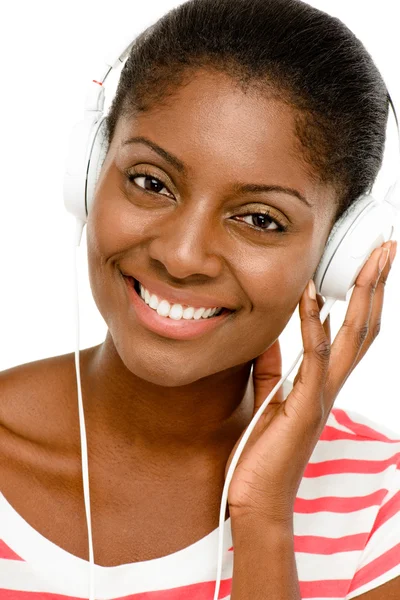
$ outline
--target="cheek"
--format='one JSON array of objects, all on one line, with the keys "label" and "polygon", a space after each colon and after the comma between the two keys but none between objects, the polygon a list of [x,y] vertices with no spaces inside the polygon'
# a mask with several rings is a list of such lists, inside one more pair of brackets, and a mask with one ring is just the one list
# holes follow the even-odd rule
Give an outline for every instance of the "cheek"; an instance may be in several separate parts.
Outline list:
[{"label": "cheek", "polygon": [[120,192],[116,191],[107,195],[106,191],[96,197],[93,207],[88,219],[87,230],[88,242],[95,251],[96,254],[106,260],[110,257],[126,251],[129,247],[139,243],[143,232],[143,217],[139,221],[137,211],[127,200],[122,197]]},{"label": "cheek", "polygon": [[256,259],[248,262],[248,267],[243,269],[240,278],[243,287],[247,292],[255,313],[271,310],[275,313],[297,305],[303,292],[310,271],[311,259],[302,254],[300,260],[298,252],[275,248],[269,252],[269,256],[261,261]]},{"label": "cheek", "polygon": [[283,258],[283,251],[276,260],[271,259],[260,264],[253,260],[251,267],[241,277],[242,288],[246,290],[250,305],[250,312],[248,317],[246,341],[248,346],[252,345],[254,353],[260,354],[282,333],[297,307],[307,282],[310,269],[308,260],[303,255],[301,261],[297,258],[290,259],[286,254]]}]

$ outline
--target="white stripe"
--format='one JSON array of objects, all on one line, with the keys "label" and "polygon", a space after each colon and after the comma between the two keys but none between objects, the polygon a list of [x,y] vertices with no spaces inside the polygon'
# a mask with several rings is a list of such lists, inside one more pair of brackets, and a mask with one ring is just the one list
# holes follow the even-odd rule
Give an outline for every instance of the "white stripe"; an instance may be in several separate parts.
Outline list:
[{"label": "white stripe", "polygon": [[400,440],[400,432],[393,430],[385,425],[372,420],[360,413],[344,409],[349,418],[353,421],[362,425],[365,425],[378,432],[393,440]]},{"label": "white stripe", "polygon": [[299,581],[310,582],[325,580],[348,579],[352,580],[360,555],[359,551],[345,552],[330,555],[321,555],[302,553],[296,553],[296,562]]},{"label": "white stripe", "polygon": [[400,469],[396,469],[393,474],[393,481],[392,479],[393,484],[384,501],[383,504],[385,504],[398,493],[400,492]]},{"label": "white stripe", "polygon": [[373,473],[357,474],[349,473],[325,475],[313,478],[303,478],[298,489],[297,497],[304,499],[315,499],[329,496],[350,498],[366,496],[372,494],[388,485],[388,474],[393,473],[393,467],[389,468],[379,474]]},{"label": "white stripe", "polygon": [[[364,533],[368,533],[371,529],[379,507],[375,506],[352,513],[342,513],[324,512],[309,514],[305,514],[295,513],[293,520],[294,534],[298,536],[304,536],[311,535],[338,539],[336,538]],[[309,553],[310,561],[313,555]]]},{"label": "white stripe", "polygon": [[[218,541],[218,529],[188,547],[169,555],[156,559],[112,567],[95,565],[95,580],[99,590],[95,597],[105,599],[139,592],[173,588],[210,580],[216,577]],[[48,582],[52,592],[62,594],[87,598],[89,577],[89,563],[67,552],[43,536],[33,528],[20,516],[0,492],[0,521],[2,529],[0,538],[19,556],[26,561],[28,568],[23,568],[24,562],[2,560],[2,564],[11,565],[10,569],[22,569],[29,579],[28,588],[30,592],[34,574],[38,580]],[[229,519],[225,524],[223,544],[224,548],[224,557],[222,577],[232,577],[233,553],[227,551],[232,545],[232,535]]]},{"label": "white stripe", "polygon": [[[155,570],[153,565],[146,565],[146,561],[138,564],[138,568],[136,573],[121,566],[110,575],[103,571],[95,573],[96,591],[96,600],[109,600],[118,596],[150,591],[155,591],[206,582],[216,578],[217,560],[216,553],[210,547],[210,555],[206,552],[192,557],[192,562],[181,560],[178,568],[175,564],[171,570],[167,565],[160,570]],[[78,574],[76,570],[72,573],[57,571],[56,577],[52,577],[52,568],[51,564],[47,566],[46,574],[41,576],[35,565],[13,560],[0,559],[0,589],[70,595],[87,599],[89,578],[87,573]],[[221,579],[231,579],[233,571],[233,552],[225,554]],[[210,566],[214,558],[214,565]],[[74,579],[78,575],[79,580]]]},{"label": "white stripe", "polygon": [[[58,574],[58,582],[49,576],[40,576],[34,565],[25,562],[13,560],[0,559],[0,587],[7,590],[64,594],[68,594],[69,590],[73,590],[73,595],[84,598],[87,594],[88,584],[84,586],[75,586],[71,580],[71,576],[67,572]],[[51,573],[51,563],[48,567],[48,572]]]},{"label": "white stripe", "polygon": [[[400,513],[397,513],[388,520],[375,531],[369,540],[363,552],[363,555],[359,565],[359,568],[363,567],[393,548],[400,543]],[[400,562],[400,555],[399,557],[399,564]]]},{"label": "white stripe", "polygon": [[[350,434],[355,435],[353,431],[350,429],[339,423],[332,412],[329,415],[328,419],[326,424],[340,430]],[[349,411],[344,411],[349,415]]]},{"label": "white stripe", "polygon": [[400,453],[400,443],[391,443],[366,439],[362,441],[344,440],[336,440],[328,441],[320,440],[315,447],[309,462],[314,463],[323,462],[329,460],[348,459],[367,460],[376,461],[394,458],[395,455]]}]

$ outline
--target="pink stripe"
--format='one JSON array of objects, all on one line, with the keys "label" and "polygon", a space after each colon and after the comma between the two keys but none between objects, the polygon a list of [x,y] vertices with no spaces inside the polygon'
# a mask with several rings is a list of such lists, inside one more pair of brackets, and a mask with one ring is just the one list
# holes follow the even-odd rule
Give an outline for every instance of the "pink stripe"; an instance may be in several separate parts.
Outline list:
[{"label": "pink stripe", "polygon": [[1,600],[82,600],[82,598],[78,598],[65,595],[56,594],[43,592],[30,592],[14,590],[7,590],[0,587],[0,596]]},{"label": "pink stripe", "polygon": [[366,544],[369,534],[368,532],[340,537],[342,538],[333,538],[314,536],[294,536],[294,548],[295,552],[300,552],[310,554],[329,555],[342,552],[359,551],[363,550]]},{"label": "pink stripe", "polygon": [[354,577],[349,591],[353,591],[366,584],[376,579],[382,575],[400,564],[400,543],[393,548],[383,554],[359,570]]},{"label": "pink stripe", "polygon": [[374,532],[375,532],[386,522],[391,518],[400,513],[400,490],[385,504],[381,507],[378,514],[373,527],[370,533],[370,538]]},{"label": "pink stripe", "polygon": [[313,499],[296,498],[294,508],[294,513],[306,514],[326,511],[338,513],[347,513],[356,511],[375,506],[380,506],[387,493],[387,489],[380,489],[373,493],[365,496],[357,497],[324,497]]},{"label": "pink stripe", "polygon": [[22,558],[15,553],[3,540],[0,540],[0,559],[5,559],[21,561],[26,562]]},{"label": "pink stripe", "polygon": [[367,474],[380,473],[386,470],[389,466],[396,465],[400,459],[400,452],[387,459],[383,460],[344,459],[337,459],[325,461],[317,463],[308,463],[303,475],[305,477],[311,478],[331,474],[354,473]]},{"label": "pink stripe", "polygon": [[383,434],[376,430],[366,425],[353,421],[345,411],[341,409],[337,408],[333,408],[331,412],[332,412],[338,423],[346,427],[352,431],[357,435],[364,437],[372,438],[377,441],[394,442],[400,442],[400,439],[389,438]]},{"label": "pink stripe", "polygon": [[324,441],[348,440],[359,441],[364,441],[359,438],[353,433],[347,432],[340,430],[328,425],[326,425],[319,439],[319,440]]},{"label": "pink stripe", "polygon": [[319,581],[301,581],[299,582],[301,597],[305,599],[320,598],[345,598],[348,592],[348,589],[351,582],[350,580],[321,580]]}]

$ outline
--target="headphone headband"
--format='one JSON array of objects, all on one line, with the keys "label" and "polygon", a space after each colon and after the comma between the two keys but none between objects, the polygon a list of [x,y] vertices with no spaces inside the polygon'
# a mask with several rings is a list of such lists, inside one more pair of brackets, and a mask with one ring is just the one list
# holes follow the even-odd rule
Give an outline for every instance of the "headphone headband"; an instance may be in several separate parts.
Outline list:
[{"label": "headphone headband", "polygon": [[[102,66],[98,69],[97,76],[89,84],[84,104],[84,118],[89,118],[93,119],[97,115],[97,120],[103,118],[106,85],[107,79],[111,72],[119,70],[128,56],[136,40],[128,42],[125,41],[120,44],[116,52],[109,58],[104,60]],[[398,118],[396,110],[387,86],[385,83],[388,100],[394,116],[396,125],[399,151],[399,164],[400,162],[400,132]],[[399,173],[394,182],[390,187],[385,200],[392,204],[391,200],[397,190],[400,199],[400,186],[398,183],[400,179]],[[399,208],[400,204],[395,204]]]},{"label": "headphone headband", "polygon": [[[352,204],[335,224],[327,240],[324,253],[314,275],[317,292],[324,296],[344,300],[366,260],[374,249],[393,236],[395,217],[394,208],[400,209],[400,200],[399,171],[397,171],[396,179],[385,194],[383,201],[379,201],[369,194],[365,194]],[[77,239],[79,245],[84,224],[86,223],[95,194],[95,188],[108,148],[106,117],[103,113],[104,107],[106,82],[111,72],[120,68],[136,40],[120,45],[117,53],[98,70],[97,78],[93,79],[89,86],[84,105],[84,120],[76,125],[71,135],[70,149],[64,181],[64,200],[66,208],[79,220]],[[400,154],[400,133],[397,114],[391,97],[387,89],[387,96],[395,118]]]}]

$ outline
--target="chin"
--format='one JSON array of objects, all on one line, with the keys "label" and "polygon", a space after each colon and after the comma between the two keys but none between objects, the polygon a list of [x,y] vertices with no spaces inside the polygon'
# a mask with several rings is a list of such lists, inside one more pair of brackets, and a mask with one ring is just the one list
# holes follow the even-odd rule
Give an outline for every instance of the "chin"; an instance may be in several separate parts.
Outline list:
[{"label": "chin", "polygon": [[206,361],[202,368],[201,366],[196,364],[194,357],[189,358],[176,355],[171,350],[166,353],[152,353],[150,357],[146,352],[138,351],[137,346],[133,348],[125,347],[118,347],[118,352],[121,359],[127,369],[137,377],[155,385],[168,388],[185,386],[205,377],[209,376],[223,369],[211,369],[210,361]]}]

